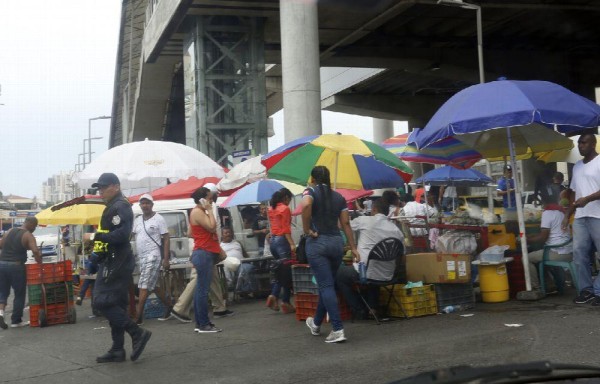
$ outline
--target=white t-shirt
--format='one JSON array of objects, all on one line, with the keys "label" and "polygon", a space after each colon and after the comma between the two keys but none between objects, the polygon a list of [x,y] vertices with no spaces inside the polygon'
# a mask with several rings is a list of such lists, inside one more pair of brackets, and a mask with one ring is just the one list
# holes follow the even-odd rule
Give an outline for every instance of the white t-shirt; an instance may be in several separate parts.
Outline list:
[{"label": "white t-shirt", "polygon": [[[569,232],[562,230],[561,226],[564,215],[561,211],[555,210],[543,210],[541,218],[541,228],[545,228],[551,230],[545,244],[548,245],[553,245],[565,243],[567,241],[571,238]],[[559,248],[551,249],[558,254],[568,254],[572,253],[572,244]]]},{"label": "white t-shirt", "polygon": [[[353,231],[358,231],[358,240],[357,249],[362,262],[367,263],[369,253],[377,243],[389,237],[393,237],[402,240],[405,238],[399,228],[383,214],[377,214],[373,216],[360,216],[352,220],[350,224]],[[358,272],[358,264],[354,262],[354,267]]]},{"label": "white t-shirt", "polygon": [[[586,164],[581,160],[576,163],[573,168],[573,175],[570,188],[575,191],[575,198],[576,200],[594,193],[600,191],[600,154]],[[596,200],[589,203],[584,208],[577,208],[575,211],[575,218],[589,217],[600,218],[600,200]]]},{"label": "white t-shirt", "polygon": [[[407,203],[402,209],[403,213],[409,223],[409,224],[426,226],[426,222],[424,218],[416,218],[416,216],[426,217],[435,217],[438,213],[437,209],[426,204],[418,203],[416,201],[412,201]],[[427,235],[427,228],[411,228],[410,231],[413,236],[423,236]]]},{"label": "white t-shirt", "polygon": [[456,188],[455,186],[448,186],[444,188],[443,198],[455,198],[457,197],[457,193]]},{"label": "white t-shirt", "polygon": [[221,249],[224,251],[228,258],[229,257],[234,257],[240,260],[244,258],[243,256],[242,247],[240,243],[236,240],[232,240],[230,243],[222,242],[220,244]]},{"label": "white t-shirt", "polygon": [[139,257],[162,257],[162,250],[156,245],[161,243],[161,236],[168,233],[168,230],[166,222],[160,214],[156,213],[147,220],[143,221],[143,215],[138,216],[134,221],[133,229],[136,239],[136,248]]}]

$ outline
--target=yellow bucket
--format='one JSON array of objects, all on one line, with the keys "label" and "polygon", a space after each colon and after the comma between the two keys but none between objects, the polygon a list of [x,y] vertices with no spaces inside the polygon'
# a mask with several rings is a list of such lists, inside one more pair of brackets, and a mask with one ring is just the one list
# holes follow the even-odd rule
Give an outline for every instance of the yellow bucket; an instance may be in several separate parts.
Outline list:
[{"label": "yellow bucket", "polygon": [[483,302],[493,303],[498,302],[504,302],[509,300],[509,287],[507,274],[506,263],[501,264],[485,265],[479,265],[479,272],[480,286]]}]

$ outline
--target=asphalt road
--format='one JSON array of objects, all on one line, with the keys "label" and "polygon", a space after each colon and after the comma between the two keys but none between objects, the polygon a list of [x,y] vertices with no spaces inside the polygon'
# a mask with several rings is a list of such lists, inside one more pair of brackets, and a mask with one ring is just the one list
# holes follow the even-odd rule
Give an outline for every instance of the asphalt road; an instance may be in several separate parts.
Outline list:
[{"label": "asphalt road", "polygon": [[[313,337],[303,322],[296,321],[294,315],[285,315],[265,309],[263,301],[248,300],[232,305],[235,316],[213,321],[225,330],[218,334],[195,334],[193,324],[183,324],[174,319],[164,322],[147,319],[144,326],[154,333],[145,351],[137,362],[96,364],[95,357],[110,348],[110,331],[104,318],[87,318],[91,313],[88,299],[78,310],[77,324],[34,328],[0,330],[0,383],[110,383],[114,382],[151,383],[352,383],[356,382],[383,383],[436,368],[464,364],[484,365],[542,360],[599,365],[597,351],[600,333],[600,308],[572,304],[573,290],[563,296],[553,296],[537,302],[521,302],[513,300],[505,303],[491,304],[478,303],[475,310],[403,320],[380,325],[370,321],[344,323],[348,342],[332,345],[324,343],[324,336]],[[331,328],[325,324],[321,331],[326,335]],[[129,337],[125,344],[130,353]],[[515,328],[506,324],[522,324]]]}]

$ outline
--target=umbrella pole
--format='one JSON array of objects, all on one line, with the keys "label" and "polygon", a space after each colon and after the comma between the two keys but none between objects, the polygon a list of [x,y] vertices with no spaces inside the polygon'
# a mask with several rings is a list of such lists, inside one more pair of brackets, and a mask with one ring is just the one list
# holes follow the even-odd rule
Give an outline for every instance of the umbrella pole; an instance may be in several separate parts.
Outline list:
[{"label": "umbrella pole", "polygon": [[[516,201],[517,215],[519,230],[519,236],[521,245],[522,259],[527,292],[532,290],[529,269],[529,262],[526,237],[525,232],[524,214],[523,210],[520,186],[518,182],[518,172],[514,172],[514,180]],[[511,135],[510,127],[507,127],[507,137],[510,155],[511,166],[513,170],[516,170],[516,157]],[[508,201],[510,201],[510,195],[508,195]],[[510,185],[508,184],[507,189],[508,190]]]},{"label": "umbrella pole", "polygon": [[337,190],[337,184],[338,168],[339,156],[339,152],[336,152],[335,167],[334,180],[334,184],[333,189],[336,190]]}]

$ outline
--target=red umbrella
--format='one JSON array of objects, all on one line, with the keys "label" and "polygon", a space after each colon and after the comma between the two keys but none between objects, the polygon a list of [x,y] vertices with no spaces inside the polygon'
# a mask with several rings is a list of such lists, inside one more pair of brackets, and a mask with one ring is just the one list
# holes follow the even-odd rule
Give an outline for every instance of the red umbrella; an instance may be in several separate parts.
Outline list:
[{"label": "red umbrella", "polygon": [[[348,204],[349,203],[361,198],[369,196],[373,194],[373,190],[365,190],[363,189],[359,190],[343,189],[339,188],[335,190],[342,195]],[[301,214],[302,208],[302,204],[298,204],[292,213],[295,216]]]},{"label": "red umbrella", "polygon": [[[212,177],[207,177],[199,179],[195,177],[190,177],[190,178],[173,183],[155,190],[150,193],[155,200],[171,200],[176,199],[189,198],[194,191],[200,187],[208,183],[212,183],[216,185],[220,180],[220,178]],[[129,201],[133,203],[138,201],[142,194],[130,196]],[[228,191],[219,194],[222,196],[227,196],[234,191]]]}]

